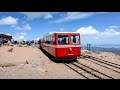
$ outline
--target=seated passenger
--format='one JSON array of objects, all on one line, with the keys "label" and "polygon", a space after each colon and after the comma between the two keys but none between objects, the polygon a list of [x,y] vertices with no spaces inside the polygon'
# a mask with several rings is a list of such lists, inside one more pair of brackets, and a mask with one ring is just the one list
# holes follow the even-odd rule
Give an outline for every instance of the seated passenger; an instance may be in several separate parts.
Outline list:
[{"label": "seated passenger", "polygon": [[66,38],[65,37],[62,41],[62,44],[66,44]]},{"label": "seated passenger", "polygon": [[76,38],[77,37],[73,36],[73,43],[76,43]]}]

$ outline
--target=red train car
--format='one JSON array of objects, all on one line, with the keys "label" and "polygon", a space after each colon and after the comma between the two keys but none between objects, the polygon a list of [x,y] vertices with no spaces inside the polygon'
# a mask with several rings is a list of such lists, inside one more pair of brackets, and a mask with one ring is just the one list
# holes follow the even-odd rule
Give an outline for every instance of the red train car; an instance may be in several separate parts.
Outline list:
[{"label": "red train car", "polygon": [[54,32],[56,33],[51,33],[50,35],[50,33],[43,36],[44,37],[40,39],[41,43],[40,42],[40,47],[46,51],[57,59],[59,60],[60,59],[67,59],[71,60],[69,59],[74,59],[79,56],[81,55],[81,48],[80,37],[80,33],[70,32]]}]

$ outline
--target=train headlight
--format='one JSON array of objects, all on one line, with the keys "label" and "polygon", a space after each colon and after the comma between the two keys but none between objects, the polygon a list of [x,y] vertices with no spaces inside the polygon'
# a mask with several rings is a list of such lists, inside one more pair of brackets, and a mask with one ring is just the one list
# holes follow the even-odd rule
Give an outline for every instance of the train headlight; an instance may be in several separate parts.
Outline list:
[{"label": "train headlight", "polygon": [[69,48],[69,51],[72,52],[72,48]]}]

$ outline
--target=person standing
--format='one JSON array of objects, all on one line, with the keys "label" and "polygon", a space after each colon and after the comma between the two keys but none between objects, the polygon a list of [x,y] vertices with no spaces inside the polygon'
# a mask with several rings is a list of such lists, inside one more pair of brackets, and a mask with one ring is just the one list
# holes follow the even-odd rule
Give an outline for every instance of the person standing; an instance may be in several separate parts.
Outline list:
[{"label": "person standing", "polygon": [[8,39],[8,45],[12,44],[11,43]]},{"label": "person standing", "polygon": [[2,46],[3,42],[3,38],[0,38],[0,48]]},{"label": "person standing", "polygon": [[0,40],[0,48],[2,44],[1,42],[1,38]]}]

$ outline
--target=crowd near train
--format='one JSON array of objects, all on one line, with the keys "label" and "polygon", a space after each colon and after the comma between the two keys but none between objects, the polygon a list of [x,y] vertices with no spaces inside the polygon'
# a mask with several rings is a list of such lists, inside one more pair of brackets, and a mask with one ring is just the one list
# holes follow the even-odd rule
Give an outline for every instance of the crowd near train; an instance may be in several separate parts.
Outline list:
[{"label": "crowd near train", "polygon": [[0,46],[3,45],[11,45],[9,44],[18,45],[28,45],[29,46],[33,44],[38,44],[39,42],[40,41],[34,40],[24,40],[18,41],[20,40],[14,40],[12,39],[11,41],[4,38],[0,38]]},{"label": "crowd near train", "polygon": [[58,60],[66,59],[70,60],[71,59],[76,59],[77,56],[78,58],[81,54],[81,48],[80,37],[80,33],[72,32],[56,32],[52,33],[49,33],[45,35],[41,38],[40,39],[40,48],[42,49],[54,57]]}]

